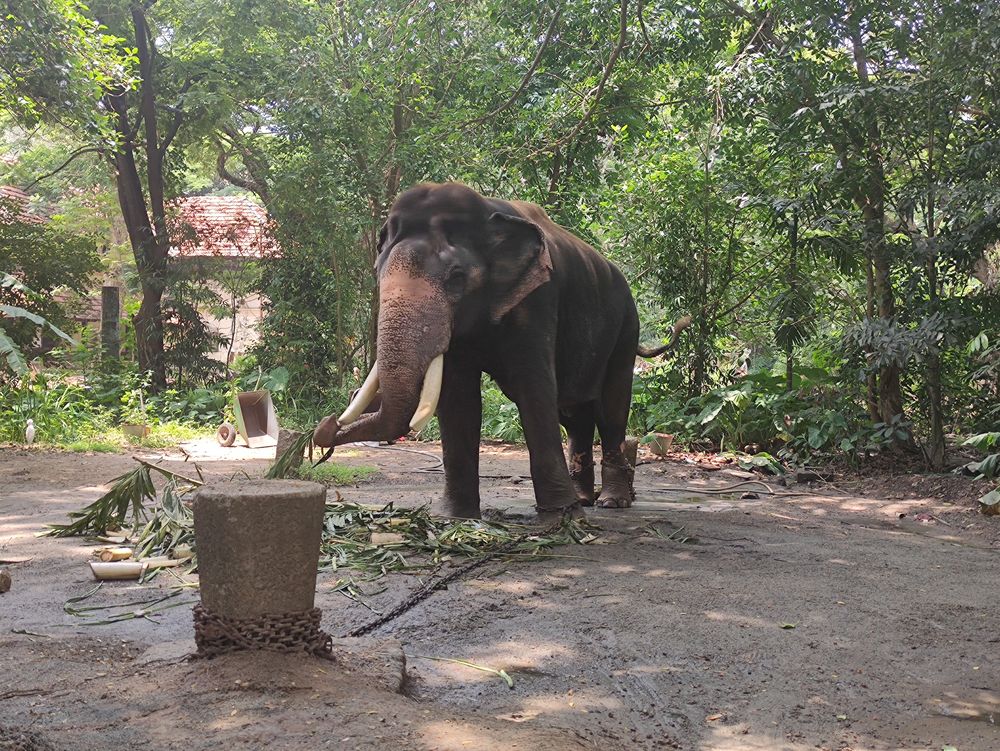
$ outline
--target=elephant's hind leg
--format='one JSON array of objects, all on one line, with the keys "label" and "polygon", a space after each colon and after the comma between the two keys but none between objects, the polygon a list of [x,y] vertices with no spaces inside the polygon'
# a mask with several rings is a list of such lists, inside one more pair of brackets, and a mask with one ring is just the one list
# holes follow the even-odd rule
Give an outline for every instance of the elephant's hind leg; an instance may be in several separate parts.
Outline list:
[{"label": "elephant's hind leg", "polygon": [[589,403],[572,407],[560,415],[560,419],[568,434],[569,462],[569,473],[577,500],[582,506],[593,507],[595,499],[595,486],[593,450],[595,423],[593,403]]},{"label": "elephant's hind leg", "polygon": [[629,410],[631,402],[632,376],[632,362],[634,356],[621,357],[617,349],[609,365],[601,400],[597,413],[597,426],[601,437],[602,449],[601,473],[602,489],[597,504],[605,508],[630,508],[634,498],[634,469],[625,457],[625,440]]}]

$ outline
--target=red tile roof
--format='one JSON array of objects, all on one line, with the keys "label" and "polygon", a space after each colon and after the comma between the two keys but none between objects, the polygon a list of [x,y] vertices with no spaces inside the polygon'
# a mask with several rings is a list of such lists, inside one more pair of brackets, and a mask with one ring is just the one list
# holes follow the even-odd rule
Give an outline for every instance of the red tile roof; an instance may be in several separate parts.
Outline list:
[{"label": "red tile roof", "polygon": [[67,312],[72,320],[80,322],[96,322],[102,320],[102,299],[100,294],[84,296],[79,296],[71,292],[62,291],[53,293],[52,298]]},{"label": "red tile roof", "polygon": [[[0,221],[9,222],[14,220],[26,223],[37,224],[45,222],[45,217],[29,212],[29,195],[19,188],[12,186],[0,185]],[[16,213],[10,209],[11,204],[21,207]]]},{"label": "red tile roof", "polygon": [[243,196],[193,196],[178,199],[172,204],[171,231],[173,246],[170,251],[170,256],[193,257],[233,257],[260,258],[280,254],[280,249],[271,232],[271,222],[265,209]]}]

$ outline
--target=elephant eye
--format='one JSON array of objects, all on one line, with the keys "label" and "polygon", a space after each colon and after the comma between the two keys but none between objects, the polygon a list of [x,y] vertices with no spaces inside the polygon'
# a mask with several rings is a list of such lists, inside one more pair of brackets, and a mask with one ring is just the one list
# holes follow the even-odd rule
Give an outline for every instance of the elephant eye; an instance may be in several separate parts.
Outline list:
[{"label": "elephant eye", "polygon": [[466,271],[460,266],[456,265],[452,265],[448,270],[445,277],[445,285],[447,290],[451,292],[459,292],[464,289],[466,278]]}]

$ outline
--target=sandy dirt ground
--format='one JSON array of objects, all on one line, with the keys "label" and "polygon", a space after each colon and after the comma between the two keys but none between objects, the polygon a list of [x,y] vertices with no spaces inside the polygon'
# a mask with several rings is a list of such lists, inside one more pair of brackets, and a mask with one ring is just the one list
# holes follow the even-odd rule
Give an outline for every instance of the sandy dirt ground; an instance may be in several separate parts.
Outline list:
[{"label": "sandy dirt ground", "polygon": [[[338,661],[256,654],[200,662],[183,659],[193,649],[190,606],[198,595],[188,590],[169,602],[184,603],[148,618],[91,627],[63,610],[64,602],[94,586],[85,563],[93,548],[84,541],[37,538],[38,531],[99,496],[110,480],[132,467],[131,457],[0,449],[0,554],[14,586],[0,597],[0,749],[12,748],[15,732],[32,732],[56,749],[614,749],[779,750],[1000,749],[1000,602],[996,575],[1000,552],[1000,521],[980,517],[973,508],[977,490],[962,478],[866,477],[741,495],[761,489],[744,485],[724,494],[708,492],[746,479],[730,468],[708,470],[684,455],[642,464],[637,471],[637,503],[628,511],[592,511],[600,539],[588,545],[559,548],[549,559],[494,561],[362,640],[338,641]],[[418,505],[438,499],[444,478],[433,470],[441,446],[419,443],[417,453],[369,447],[336,454],[336,461],[377,465],[381,474],[357,487],[338,489],[346,501]],[[483,446],[483,505],[511,513],[527,511],[533,504],[525,451],[519,447]],[[218,449],[199,441],[185,447],[189,455],[144,453],[184,472],[194,460],[211,479],[263,475],[274,450]],[[370,610],[332,590],[338,575],[322,573],[316,593],[326,631],[339,636],[374,617]],[[107,584],[87,604],[125,604],[166,592],[170,579],[162,575],[144,588],[129,582]],[[420,577],[398,574],[366,604],[385,611],[418,585]],[[507,670],[516,683],[512,690],[494,674],[425,657],[460,659]]]}]

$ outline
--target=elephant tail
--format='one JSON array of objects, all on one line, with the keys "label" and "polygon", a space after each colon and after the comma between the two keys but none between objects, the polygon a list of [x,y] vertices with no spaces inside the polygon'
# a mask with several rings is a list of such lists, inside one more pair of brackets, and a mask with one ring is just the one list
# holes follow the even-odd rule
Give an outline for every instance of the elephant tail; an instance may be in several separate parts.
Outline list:
[{"label": "elephant tail", "polygon": [[677,320],[673,326],[670,340],[666,343],[658,347],[646,347],[640,344],[637,351],[639,356],[646,358],[656,357],[672,349],[676,343],[681,333],[691,325],[693,319],[691,315],[686,315]]}]

